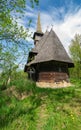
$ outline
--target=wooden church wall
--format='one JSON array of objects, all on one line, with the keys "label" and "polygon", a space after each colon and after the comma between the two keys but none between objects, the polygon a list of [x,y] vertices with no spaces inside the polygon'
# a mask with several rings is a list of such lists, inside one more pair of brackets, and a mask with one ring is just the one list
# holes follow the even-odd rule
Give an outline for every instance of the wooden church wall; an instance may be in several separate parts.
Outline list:
[{"label": "wooden church wall", "polygon": [[48,63],[43,63],[39,64],[39,68],[38,66],[39,72],[45,72],[43,71],[48,72],[50,71],[51,73],[51,71],[58,72],[64,72],[68,73],[68,67],[67,63],[57,62],[46,62]]},{"label": "wooden church wall", "polygon": [[57,72],[40,72],[39,75],[38,81],[43,82],[57,82],[64,81],[62,80],[68,81],[68,74],[67,73]]},{"label": "wooden church wall", "polygon": [[43,82],[48,82],[46,81],[51,82],[55,82],[64,81],[62,80],[68,81],[68,76],[69,78],[68,73],[68,65],[66,63],[62,63],[58,62],[59,63],[55,62],[56,63],[52,62],[51,63],[47,62],[49,63],[40,64],[39,70],[38,81]]}]

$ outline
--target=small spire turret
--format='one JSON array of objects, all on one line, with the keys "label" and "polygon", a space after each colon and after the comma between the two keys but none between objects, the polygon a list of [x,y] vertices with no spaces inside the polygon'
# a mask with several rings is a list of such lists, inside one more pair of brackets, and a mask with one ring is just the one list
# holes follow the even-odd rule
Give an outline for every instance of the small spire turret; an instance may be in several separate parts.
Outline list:
[{"label": "small spire turret", "polygon": [[43,33],[41,28],[40,15],[40,11],[38,14],[37,26],[36,33],[35,31],[33,36],[34,42],[35,46],[43,35]]}]

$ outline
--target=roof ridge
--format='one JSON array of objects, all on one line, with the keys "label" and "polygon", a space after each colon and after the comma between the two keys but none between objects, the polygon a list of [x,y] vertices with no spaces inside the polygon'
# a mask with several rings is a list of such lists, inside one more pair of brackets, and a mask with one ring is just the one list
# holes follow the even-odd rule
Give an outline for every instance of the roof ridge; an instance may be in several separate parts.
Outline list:
[{"label": "roof ridge", "polygon": [[44,40],[43,44],[42,44],[40,49],[38,50],[41,51],[41,49],[44,45],[47,39],[50,32],[48,32],[48,34]]}]

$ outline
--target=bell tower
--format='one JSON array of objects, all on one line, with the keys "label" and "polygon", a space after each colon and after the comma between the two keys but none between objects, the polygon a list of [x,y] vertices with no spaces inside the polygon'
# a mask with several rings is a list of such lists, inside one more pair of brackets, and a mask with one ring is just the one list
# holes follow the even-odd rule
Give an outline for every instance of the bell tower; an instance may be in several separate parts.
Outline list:
[{"label": "bell tower", "polygon": [[35,46],[43,35],[42,28],[41,28],[40,15],[40,11],[38,14],[37,24],[36,33],[35,31],[33,36],[34,42],[34,44]]}]

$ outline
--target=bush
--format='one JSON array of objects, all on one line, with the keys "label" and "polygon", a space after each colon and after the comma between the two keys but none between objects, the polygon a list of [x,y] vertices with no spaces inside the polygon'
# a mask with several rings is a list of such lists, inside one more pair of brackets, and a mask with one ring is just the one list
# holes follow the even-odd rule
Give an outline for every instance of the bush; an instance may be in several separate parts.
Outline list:
[{"label": "bush", "polygon": [[24,79],[19,80],[21,79],[18,79],[10,83],[11,87],[12,86],[14,85],[19,93],[26,92],[27,92],[27,93],[32,91],[33,93],[35,91],[36,87],[36,86],[35,82],[31,81],[30,81],[26,79],[22,80]]}]

